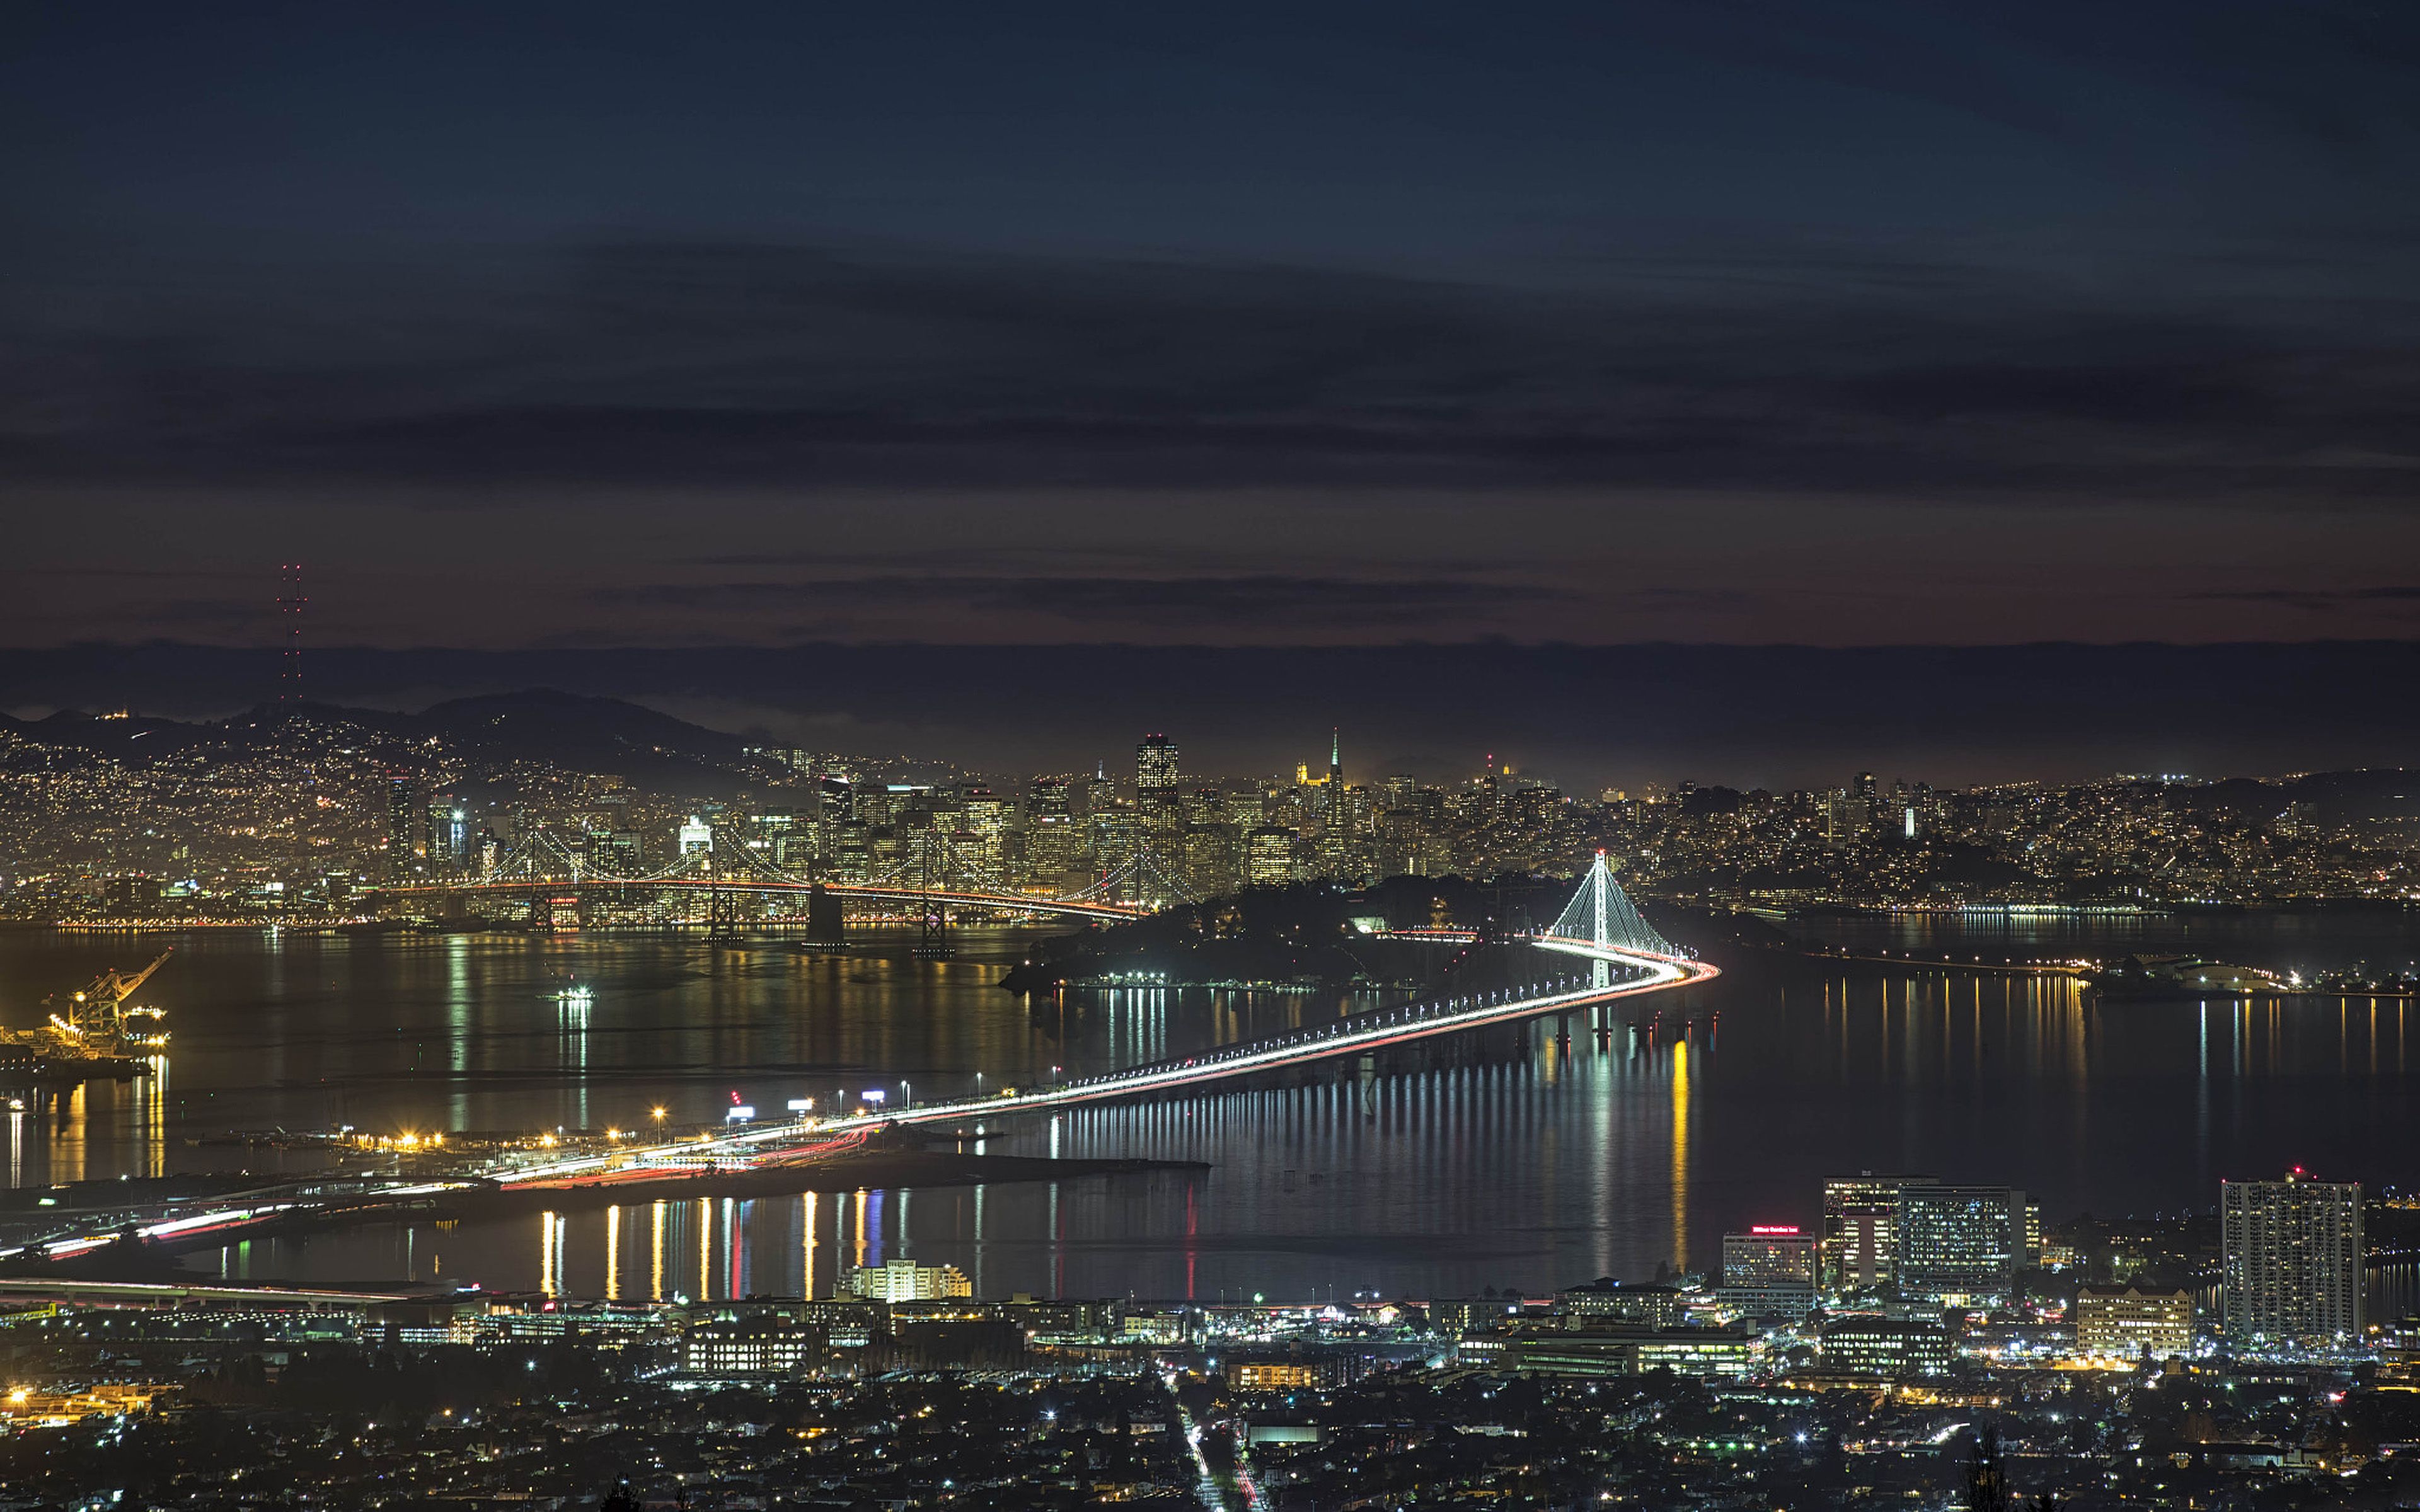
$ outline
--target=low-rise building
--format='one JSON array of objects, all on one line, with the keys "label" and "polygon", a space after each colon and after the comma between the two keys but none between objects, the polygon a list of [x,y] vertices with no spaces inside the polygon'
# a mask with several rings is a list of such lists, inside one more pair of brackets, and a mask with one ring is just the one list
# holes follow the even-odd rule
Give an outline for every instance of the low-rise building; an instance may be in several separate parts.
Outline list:
[{"label": "low-rise building", "polygon": [[971,1297],[971,1286],[967,1276],[954,1266],[924,1267],[905,1259],[890,1261],[879,1267],[865,1266],[852,1267],[845,1276],[845,1288],[852,1295],[892,1303]]},{"label": "low-rise building", "polygon": [[1744,1330],[1697,1327],[1652,1328],[1608,1325],[1582,1332],[1542,1331],[1466,1337],[1460,1347],[1459,1363],[1479,1369],[1569,1376],[1629,1376],[1663,1369],[1699,1378],[1732,1378],[1748,1374],[1754,1360],[1753,1341]]},{"label": "low-rise building", "polygon": [[2078,1352],[2100,1357],[2164,1359],[2189,1352],[2195,1344],[2195,1306],[2190,1289],[2148,1288],[2132,1284],[2080,1288],[2074,1314]]},{"label": "low-rise building", "polygon": [[1892,1381],[1949,1374],[1955,1360],[1947,1327],[1938,1321],[1902,1321],[1857,1315],[1824,1323],[1819,1334],[1819,1355],[1824,1373],[1882,1381]]},{"label": "low-rise building", "polygon": [[829,1345],[824,1331],[772,1318],[756,1318],[739,1320],[706,1322],[692,1326],[681,1342],[681,1368],[689,1375],[723,1378],[778,1377],[792,1374],[819,1361]]},{"label": "low-rise building", "polygon": [[1688,1294],[1676,1288],[1663,1285],[1629,1285],[1608,1278],[1559,1290],[1555,1297],[1554,1313],[1571,1327],[1586,1327],[1597,1322],[1614,1322],[1658,1328],[1677,1327],[1686,1320]]}]

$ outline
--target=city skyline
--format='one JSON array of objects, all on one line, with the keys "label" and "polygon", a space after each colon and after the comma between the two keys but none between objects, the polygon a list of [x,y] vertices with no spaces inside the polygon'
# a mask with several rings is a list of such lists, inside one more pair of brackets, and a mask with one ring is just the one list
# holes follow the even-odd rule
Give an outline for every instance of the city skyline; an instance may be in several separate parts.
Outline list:
[{"label": "city skyline", "polygon": [[11,1507],[534,1506],[574,1512],[1576,1509],[1668,1512],[2355,1512],[2420,1498],[2420,6],[2380,0],[1525,0],[1512,6],[528,4],[236,8],[97,0],[11,15],[0,112],[0,1503]]}]

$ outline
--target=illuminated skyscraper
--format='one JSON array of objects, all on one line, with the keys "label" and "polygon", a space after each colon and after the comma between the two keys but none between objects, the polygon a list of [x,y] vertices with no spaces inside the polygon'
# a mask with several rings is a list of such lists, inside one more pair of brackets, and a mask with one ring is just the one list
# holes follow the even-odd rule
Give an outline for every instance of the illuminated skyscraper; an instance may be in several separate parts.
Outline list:
[{"label": "illuminated skyscraper", "polygon": [[1296,879],[1295,849],[1297,838],[1294,831],[1279,826],[1262,826],[1249,831],[1246,838],[1245,879],[1249,886],[1283,886]]},{"label": "illuminated skyscraper", "polygon": [[1901,1188],[1897,1217],[1897,1286],[1901,1297],[1965,1305],[2004,1302],[2014,1294],[2017,1270],[2026,1261],[2026,1203],[2023,1192],[2009,1187],[1910,1185]]},{"label": "illuminated skyscraper", "polygon": [[467,854],[470,838],[467,811],[453,794],[438,794],[430,797],[426,805],[424,853],[432,871],[444,872],[459,866]]},{"label": "illuminated skyscraper", "polygon": [[1138,745],[1136,752],[1136,795],[1139,807],[1148,815],[1174,806],[1179,779],[1179,753],[1174,742],[1163,734],[1155,733],[1147,736]]},{"label": "illuminated skyscraper", "polygon": [[1063,885],[1077,867],[1081,850],[1081,838],[1071,810],[1069,784],[1065,779],[1043,777],[1034,779],[1029,789],[1026,812],[1026,856],[1029,879],[1039,885],[1054,887]]},{"label": "illuminated skyscraper", "polygon": [[1828,1179],[1823,1184],[1823,1285],[1836,1292],[1850,1292],[1885,1284],[1893,1278],[1897,1253],[1897,1222],[1902,1190],[1911,1185],[1931,1185],[1935,1179],[1928,1176],[1878,1175],[1870,1171],[1853,1177]]},{"label": "illuminated skyscraper", "polygon": [[958,863],[974,871],[979,884],[997,886],[1006,882],[1004,866],[1014,812],[1012,801],[985,788],[969,789],[963,803],[963,820],[967,841],[959,847]]},{"label": "illuminated skyscraper", "polygon": [[396,774],[389,776],[387,787],[387,869],[390,880],[402,880],[411,875],[413,869],[414,783],[411,776]]},{"label": "illuminated skyscraper", "polygon": [[1184,818],[1177,748],[1163,734],[1152,734],[1138,745],[1136,756],[1136,840],[1156,857],[1155,865],[1166,875],[1181,870]]},{"label": "illuminated skyscraper", "polygon": [[2283,1180],[2222,1182],[2222,1300],[2225,1332],[2229,1341],[2242,1348],[2335,1351],[2359,1343],[2365,1322],[2361,1188],[2358,1183],[2316,1181],[2297,1171]]},{"label": "illuminated skyscraper", "polygon": [[1332,730],[1330,761],[1321,795],[1321,823],[1319,840],[1320,871],[1329,878],[1354,877],[1360,869],[1356,865],[1352,802],[1343,781],[1341,761],[1341,732]]}]

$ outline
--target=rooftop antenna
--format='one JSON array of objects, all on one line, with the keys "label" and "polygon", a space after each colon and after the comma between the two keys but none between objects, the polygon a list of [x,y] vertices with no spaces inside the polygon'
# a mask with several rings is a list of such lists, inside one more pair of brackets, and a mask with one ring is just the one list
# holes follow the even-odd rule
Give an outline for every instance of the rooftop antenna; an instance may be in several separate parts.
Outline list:
[{"label": "rooftop antenna", "polygon": [[303,609],[307,602],[302,591],[302,564],[299,563],[281,563],[281,595],[276,602],[284,627],[284,641],[279,697],[280,703],[296,703],[302,701],[302,629]]}]

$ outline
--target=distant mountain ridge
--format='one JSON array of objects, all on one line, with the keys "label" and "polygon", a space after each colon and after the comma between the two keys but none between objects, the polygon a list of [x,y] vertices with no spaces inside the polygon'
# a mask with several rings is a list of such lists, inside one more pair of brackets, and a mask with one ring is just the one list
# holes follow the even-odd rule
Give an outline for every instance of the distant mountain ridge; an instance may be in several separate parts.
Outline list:
[{"label": "distant mountain ridge", "polygon": [[144,762],[206,746],[243,748],[269,744],[283,727],[298,719],[356,728],[367,738],[412,743],[437,738],[458,754],[500,762],[536,761],[581,770],[611,773],[679,791],[703,791],[721,784],[705,780],[742,761],[743,740],[626,701],[536,688],[447,700],[412,714],[310,702],[263,704],[222,721],[181,721],[148,717],[62,711],[31,721],[0,715],[0,732],[38,746],[72,748],[125,761]]}]

